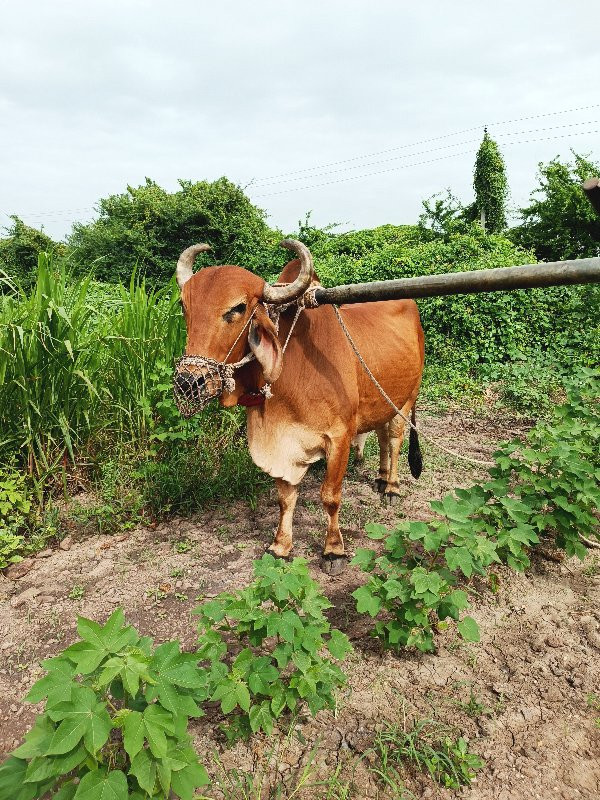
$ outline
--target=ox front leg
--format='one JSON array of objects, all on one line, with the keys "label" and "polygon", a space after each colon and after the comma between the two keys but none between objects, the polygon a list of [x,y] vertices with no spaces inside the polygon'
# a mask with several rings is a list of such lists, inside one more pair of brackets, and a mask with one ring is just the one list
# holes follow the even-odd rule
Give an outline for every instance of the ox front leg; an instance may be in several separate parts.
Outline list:
[{"label": "ox front leg", "polygon": [[321,498],[327,518],[327,532],[321,564],[322,570],[331,575],[336,575],[343,571],[347,563],[342,535],[339,524],[339,512],[341,501],[341,493],[343,480],[347,467],[350,449],[350,440],[344,440],[332,443],[327,459],[327,467],[325,479],[321,488]]},{"label": "ox front leg", "polygon": [[266,551],[277,557],[287,558],[292,550],[293,544],[293,517],[298,494],[298,488],[284,480],[277,479],[276,482],[280,512],[280,517],[278,529],[273,542]]}]

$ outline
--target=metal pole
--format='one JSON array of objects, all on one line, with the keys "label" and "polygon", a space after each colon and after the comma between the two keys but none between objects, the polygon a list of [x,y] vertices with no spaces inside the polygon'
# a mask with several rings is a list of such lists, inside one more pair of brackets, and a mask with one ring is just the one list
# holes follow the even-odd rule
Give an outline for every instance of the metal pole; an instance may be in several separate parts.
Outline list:
[{"label": "metal pole", "polygon": [[546,287],[550,286],[600,283],[600,257],[575,260],[534,264],[529,265],[433,275],[324,288],[318,288],[315,293],[315,299],[319,305],[328,304],[344,304],[408,298],[415,298]]}]

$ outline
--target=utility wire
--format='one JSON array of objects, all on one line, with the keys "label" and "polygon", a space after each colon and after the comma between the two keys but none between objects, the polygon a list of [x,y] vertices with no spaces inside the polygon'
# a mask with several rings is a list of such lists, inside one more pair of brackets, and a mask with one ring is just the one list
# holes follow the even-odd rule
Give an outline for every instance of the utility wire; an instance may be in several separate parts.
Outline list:
[{"label": "utility wire", "polygon": [[[447,154],[438,158],[431,159],[424,161],[416,162],[373,172],[341,178],[316,184],[310,184],[302,186],[298,186],[274,192],[262,194],[254,195],[256,197],[267,197],[274,196],[291,192],[319,188],[334,184],[351,181],[397,171],[413,167],[450,159],[461,155],[474,154],[474,150],[470,150],[457,153]],[[543,141],[568,138],[571,137],[564,135],[556,135],[558,136],[543,137],[504,143],[508,146]],[[600,133],[600,130],[595,130],[579,132],[575,135],[587,135]],[[309,180],[311,176],[307,176]]]},{"label": "utility wire", "polygon": [[[403,155],[392,156],[389,158],[366,163],[355,166],[331,170],[306,176],[292,177],[260,184],[252,184],[261,189],[265,186],[272,185],[277,185],[326,176],[350,171],[392,162],[397,160],[410,158],[456,147],[463,147],[475,143],[479,143],[481,139],[470,139],[420,151],[414,152]],[[496,138],[521,135],[549,131],[567,127],[571,128],[583,125],[595,124],[600,123],[600,120],[589,120],[584,122],[566,124],[541,128],[524,130],[506,133],[497,135]]]},{"label": "utility wire", "polygon": [[[481,124],[472,127],[434,137],[421,140],[408,144],[369,153],[342,160],[326,163],[303,169],[281,173],[256,179],[255,184],[281,177],[309,172],[316,170],[351,162],[410,148],[452,137],[465,134],[477,130],[481,130],[485,125]],[[487,123],[487,127],[500,126],[528,120],[561,115],[600,107],[600,103],[589,105],[517,118]]]},{"label": "utility wire", "polygon": [[[312,174],[317,170],[364,160],[376,156],[413,148],[422,145],[447,139],[481,129],[482,124],[450,133],[417,141],[412,143],[294,171],[276,174],[252,181],[250,185],[260,189],[267,186],[313,179],[347,171],[356,170],[452,148],[469,145],[479,141],[474,139],[466,140],[424,150],[335,170],[328,170],[322,173]],[[439,158],[430,159],[383,170],[333,180],[317,184],[310,184],[279,191],[259,194],[254,196],[261,197],[273,196],[293,191],[310,189],[363,178],[452,158],[473,152],[469,150],[448,154]],[[81,207],[37,212],[21,212],[18,216],[44,220],[48,222],[59,221],[66,216],[77,213],[97,211],[96,207]],[[600,103],[539,114],[487,123],[488,128],[501,126],[523,121],[537,119],[588,110],[600,107]],[[543,128],[493,134],[498,138],[514,136],[562,128],[571,128],[586,124],[595,124],[599,120],[570,123]],[[503,143],[509,145],[553,139],[568,138],[564,135]],[[597,131],[575,132],[575,135],[586,135]],[[295,175],[301,176],[296,178],[286,177]],[[274,180],[278,178],[286,178],[286,180]],[[13,215],[6,214],[7,218]]]}]

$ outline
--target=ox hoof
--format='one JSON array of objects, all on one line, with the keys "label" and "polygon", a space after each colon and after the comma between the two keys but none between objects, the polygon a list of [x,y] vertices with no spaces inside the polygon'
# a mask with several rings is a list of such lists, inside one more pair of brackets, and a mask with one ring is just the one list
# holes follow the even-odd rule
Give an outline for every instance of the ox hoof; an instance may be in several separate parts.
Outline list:
[{"label": "ox hoof", "polygon": [[400,499],[400,495],[395,493],[389,492],[384,492],[383,499],[384,505],[391,507],[395,506],[399,503]]},{"label": "ox hoof", "polygon": [[279,555],[273,550],[271,546],[270,546],[265,549],[265,554],[269,554],[276,558],[280,559],[286,562],[290,562],[292,559],[291,553],[287,555]]},{"label": "ox hoof", "polygon": [[387,481],[378,477],[374,482],[373,486],[374,490],[381,494],[384,493],[387,486]]},{"label": "ox hoof", "polygon": [[321,570],[332,576],[340,574],[344,571],[348,563],[348,559],[346,555],[340,555],[332,553],[323,554],[321,561]]}]

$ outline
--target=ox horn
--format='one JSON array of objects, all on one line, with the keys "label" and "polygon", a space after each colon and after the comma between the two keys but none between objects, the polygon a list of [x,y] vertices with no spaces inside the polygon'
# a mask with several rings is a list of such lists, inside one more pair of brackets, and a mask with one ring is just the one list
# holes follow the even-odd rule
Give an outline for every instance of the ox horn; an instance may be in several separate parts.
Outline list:
[{"label": "ox horn", "polygon": [[279,244],[285,248],[294,252],[300,261],[300,271],[298,277],[290,284],[279,286],[267,284],[265,285],[262,298],[266,303],[278,304],[289,303],[301,296],[308,288],[313,278],[314,272],[313,260],[310,251],[304,244],[297,240],[291,239],[286,239]]},{"label": "ox horn", "polygon": [[176,274],[176,278],[179,288],[182,289],[184,285],[193,275],[193,266],[196,258],[200,253],[212,250],[209,244],[196,244],[189,247],[182,252],[177,263]]}]

